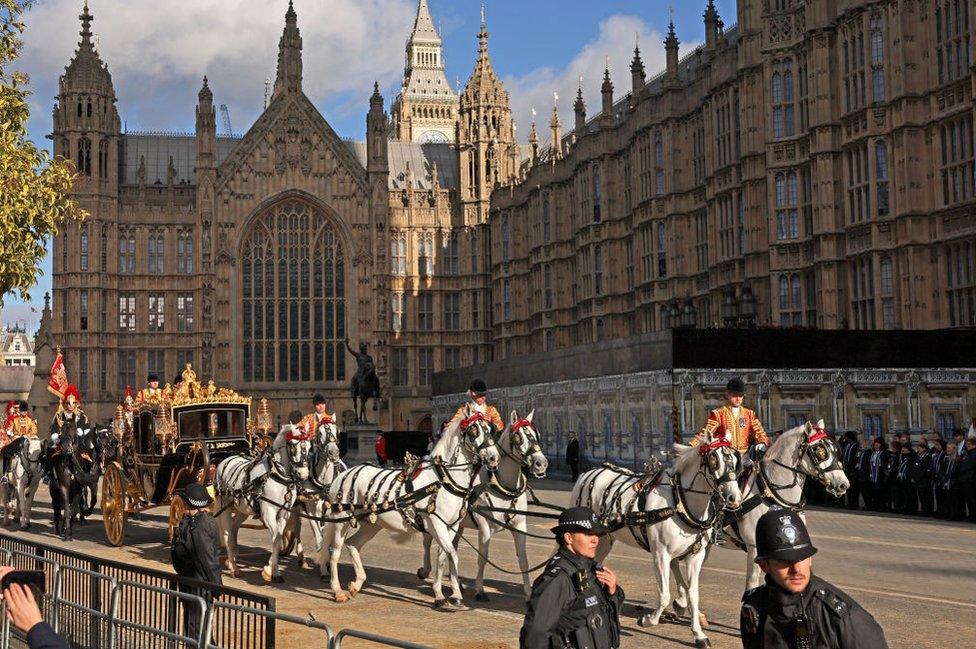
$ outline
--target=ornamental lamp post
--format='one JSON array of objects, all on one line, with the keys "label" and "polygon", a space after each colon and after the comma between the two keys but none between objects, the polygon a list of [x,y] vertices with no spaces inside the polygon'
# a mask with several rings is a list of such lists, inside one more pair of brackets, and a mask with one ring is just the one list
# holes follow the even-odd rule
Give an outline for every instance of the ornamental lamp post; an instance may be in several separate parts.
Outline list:
[{"label": "ornamental lamp post", "polygon": [[692,328],[696,325],[698,312],[696,308],[691,300],[687,300],[684,304],[681,313],[681,326],[685,328]]},{"label": "ornamental lamp post", "polygon": [[754,327],[756,323],[756,301],[749,287],[745,285],[739,299],[739,315],[742,326],[747,327]]},{"label": "ornamental lamp post", "polygon": [[734,327],[738,317],[737,305],[733,290],[730,289],[725,292],[721,305],[721,316],[726,327]]}]

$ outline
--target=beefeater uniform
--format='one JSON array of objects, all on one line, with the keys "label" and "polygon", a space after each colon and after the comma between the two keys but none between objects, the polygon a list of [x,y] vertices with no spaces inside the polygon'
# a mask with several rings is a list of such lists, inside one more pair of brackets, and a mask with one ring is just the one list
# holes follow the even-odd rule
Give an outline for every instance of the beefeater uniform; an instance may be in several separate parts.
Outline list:
[{"label": "beefeater uniform", "polygon": [[758,417],[754,411],[743,406],[738,407],[738,413],[733,413],[733,406],[725,405],[710,412],[706,423],[691,442],[691,446],[697,446],[702,443],[728,433],[732,446],[740,453],[746,453],[752,444],[769,444],[768,437]]}]

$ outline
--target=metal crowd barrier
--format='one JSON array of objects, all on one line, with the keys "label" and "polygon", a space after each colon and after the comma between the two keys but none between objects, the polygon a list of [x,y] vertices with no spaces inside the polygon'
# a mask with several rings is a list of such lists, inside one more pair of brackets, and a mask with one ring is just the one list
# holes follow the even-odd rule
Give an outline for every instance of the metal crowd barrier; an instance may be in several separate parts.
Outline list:
[{"label": "metal crowd barrier", "polygon": [[[106,647],[108,626],[105,618],[111,612],[120,622],[133,623],[116,625],[116,649],[170,649],[181,644],[164,634],[148,634],[140,625],[178,635],[185,622],[184,604],[194,602],[182,596],[187,592],[205,594],[216,602],[241,605],[255,610],[274,611],[276,602],[273,597],[234,588],[179,578],[173,573],[144,568],[27,540],[0,531],[0,558],[6,558],[6,564],[21,569],[44,569],[49,589],[41,608],[45,618],[75,647],[81,649]],[[226,607],[210,615],[211,638],[217,645],[239,649],[273,649],[275,642],[275,618],[245,613]],[[116,589],[120,593],[115,612],[111,611],[112,594]],[[0,649],[8,649],[4,640],[0,640]],[[59,605],[51,605],[56,593]],[[88,611],[98,611],[98,617]]]},{"label": "metal crowd barrier", "polygon": [[[431,649],[427,646],[356,629],[342,629],[336,634],[327,623],[316,620],[311,614],[305,618],[274,611],[274,599],[191,580],[183,580],[159,571],[137,570],[125,565],[126,573],[151,577],[160,574],[179,588],[175,589],[104,573],[105,565],[96,565],[91,569],[60,562],[80,559],[95,564],[112,564],[94,558],[17,539],[20,550],[3,547],[11,537],[0,533],[0,564],[21,569],[43,569],[50,587],[39,602],[45,621],[75,649],[274,649],[275,630],[285,625],[297,625],[322,631],[322,649],[341,649],[344,638],[355,638],[372,644],[405,649]],[[0,607],[0,649],[19,649],[26,646],[24,634],[12,628],[4,607]],[[190,618],[199,629],[193,636],[187,634]],[[252,601],[248,605],[229,600],[229,591],[237,598]],[[220,630],[214,624],[214,620],[235,621],[234,625],[224,624]],[[42,551],[62,557],[41,556]],[[202,590],[214,597],[201,597]]]}]

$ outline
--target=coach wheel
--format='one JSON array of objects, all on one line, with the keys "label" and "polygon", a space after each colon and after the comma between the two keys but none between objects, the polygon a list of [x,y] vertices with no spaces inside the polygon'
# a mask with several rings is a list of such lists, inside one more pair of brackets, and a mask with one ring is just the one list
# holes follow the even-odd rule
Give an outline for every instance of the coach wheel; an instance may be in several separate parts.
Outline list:
[{"label": "coach wheel", "polygon": [[172,543],[175,533],[186,512],[186,504],[182,497],[178,495],[174,495],[171,500],[169,513],[168,528],[168,536],[170,543]]},{"label": "coach wheel", "polygon": [[117,547],[123,545],[127,518],[126,501],[126,482],[118,465],[113,463],[107,467],[102,484],[102,498],[101,511],[107,539],[110,545]]},{"label": "coach wheel", "polygon": [[301,517],[297,514],[293,512],[290,517],[282,536],[282,547],[279,554],[282,556],[287,556],[293,551],[300,537],[301,521]]}]

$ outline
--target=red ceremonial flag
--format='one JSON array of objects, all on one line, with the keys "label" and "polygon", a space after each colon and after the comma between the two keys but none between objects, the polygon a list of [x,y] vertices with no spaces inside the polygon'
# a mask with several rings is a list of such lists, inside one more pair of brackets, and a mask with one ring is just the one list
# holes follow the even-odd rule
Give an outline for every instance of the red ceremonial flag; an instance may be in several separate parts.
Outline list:
[{"label": "red ceremonial flag", "polygon": [[56,395],[59,399],[63,399],[68,386],[68,382],[64,366],[62,354],[59,351],[52,366],[49,380],[48,389],[52,394]]}]

